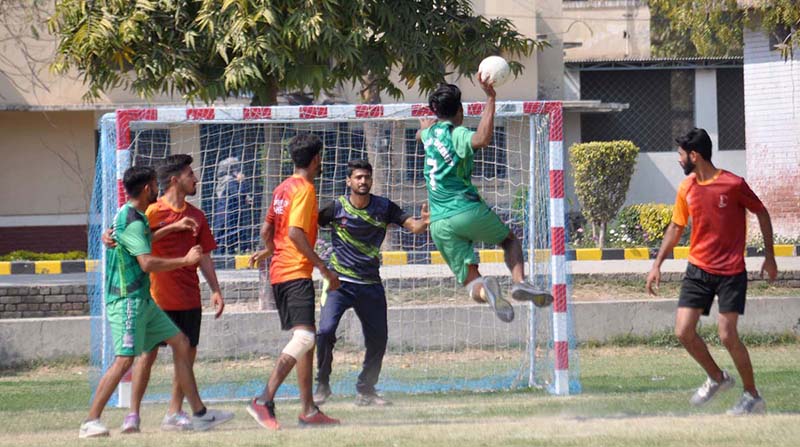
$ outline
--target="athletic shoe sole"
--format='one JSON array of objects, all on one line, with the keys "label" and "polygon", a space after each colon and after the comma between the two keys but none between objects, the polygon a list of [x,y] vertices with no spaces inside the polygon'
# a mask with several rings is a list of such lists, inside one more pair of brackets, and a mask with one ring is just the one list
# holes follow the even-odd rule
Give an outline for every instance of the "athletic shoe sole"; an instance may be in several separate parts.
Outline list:
[{"label": "athletic shoe sole", "polygon": [[487,277],[484,281],[484,286],[489,304],[494,311],[497,317],[502,321],[508,323],[514,320],[514,310],[510,303],[501,297],[499,291],[499,285],[496,279],[492,277]]},{"label": "athletic shoe sole", "polygon": [[553,296],[545,291],[537,290],[528,285],[523,285],[515,285],[512,289],[511,298],[517,301],[526,301],[533,302],[536,307],[546,307],[552,304],[553,300]]},{"label": "athletic shoe sole", "polygon": [[271,430],[276,430],[280,429],[280,425],[278,423],[276,427],[272,427],[264,423],[259,417],[254,409],[249,405],[245,408],[250,416],[262,427]]}]

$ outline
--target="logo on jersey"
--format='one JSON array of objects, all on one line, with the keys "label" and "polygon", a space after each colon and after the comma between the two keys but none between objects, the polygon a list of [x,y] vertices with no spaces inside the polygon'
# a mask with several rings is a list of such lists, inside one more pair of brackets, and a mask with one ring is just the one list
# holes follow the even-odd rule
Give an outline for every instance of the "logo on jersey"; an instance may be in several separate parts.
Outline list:
[{"label": "logo on jersey", "polygon": [[719,205],[718,203],[719,208],[725,208],[727,205],[728,199],[727,195],[721,194],[723,195],[720,195]]},{"label": "logo on jersey", "polygon": [[285,199],[276,198],[275,200],[274,198],[273,205],[274,211],[276,215],[283,215],[286,207],[289,205],[289,200]]}]

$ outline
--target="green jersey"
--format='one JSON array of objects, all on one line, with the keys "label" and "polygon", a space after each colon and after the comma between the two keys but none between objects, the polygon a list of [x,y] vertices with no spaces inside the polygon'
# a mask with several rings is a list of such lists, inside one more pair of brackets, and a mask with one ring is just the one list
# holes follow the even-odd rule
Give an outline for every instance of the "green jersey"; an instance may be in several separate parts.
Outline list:
[{"label": "green jersey", "polygon": [[471,142],[474,132],[462,126],[456,127],[451,123],[446,121],[437,121],[433,126],[422,131],[421,139],[425,149],[425,160],[424,173],[430,208],[430,218],[431,222],[453,216],[471,209],[480,205],[482,200],[476,188],[471,181],[474,159],[474,154]]},{"label": "green jersey", "polygon": [[114,219],[114,238],[117,244],[116,248],[107,250],[105,269],[105,302],[109,304],[123,298],[141,298],[150,299],[150,282],[149,275],[142,270],[135,256],[151,253],[151,232],[146,215],[135,208],[130,203],[126,203],[120,209]]}]

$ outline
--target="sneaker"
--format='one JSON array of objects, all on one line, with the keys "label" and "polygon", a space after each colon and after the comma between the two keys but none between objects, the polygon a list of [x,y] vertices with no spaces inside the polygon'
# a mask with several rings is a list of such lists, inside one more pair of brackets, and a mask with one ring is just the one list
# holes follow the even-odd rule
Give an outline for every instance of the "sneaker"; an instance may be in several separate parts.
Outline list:
[{"label": "sneaker", "polygon": [[180,411],[180,412],[172,414],[167,413],[162,420],[161,427],[162,431],[186,431],[194,429],[191,419],[186,412]]},{"label": "sneaker", "polygon": [[140,418],[138,414],[134,413],[129,413],[124,419],[123,423],[121,427],[121,433],[125,434],[138,433],[140,432]]},{"label": "sneaker", "polygon": [[329,384],[322,383],[318,383],[316,390],[313,395],[313,400],[314,404],[319,405],[323,405],[332,394]]},{"label": "sneaker", "polygon": [[257,399],[253,399],[246,407],[247,412],[255,419],[258,424],[265,428],[273,430],[279,430],[280,426],[276,418],[274,402],[270,401],[261,404],[257,402]]},{"label": "sneaker", "polygon": [[501,297],[500,294],[499,285],[496,278],[492,277],[486,277],[484,280],[483,287],[486,293],[486,297],[489,304],[499,319],[504,322],[511,322],[514,318],[514,310],[510,303]]},{"label": "sneaker", "polygon": [[206,431],[231,420],[234,416],[233,412],[211,409],[206,409],[206,413],[202,416],[194,416],[192,419],[193,430],[198,431]]},{"label": "sneaker", "polygon": [[392,402],[380,396],[376,393],[361,393],[359,392],[356,397],[355,401],[355,405],[360,406],[387,406],[392,405]]},{"label": "sneaker", "polygon": [[708,377],[704,384],[698,388],[694,395],[690,398],[690,403],[695,406],[699,406],[704,404],[711,400],[717,393],[726,391],[735,385],[735,379],[728,374],[727,372],[723,371],[723,380],[719,383]]},{"label": "sneaker", "polygon": [[81,425],[79,433],[79,438],[89,438],[109,436],[109,431],[103,423],[98,419],[84,421]]},{"label": "sneaker", "polygon": [[553,296],[546,291],[536,289],[534,286],[526,281],[521,281],[523,282],[513,284],[511,291],[511,297],[517,301],[528,301],[533,302],[536,307],[545,307],[550,305],[553,301]]},{"label": "sneaker", "polygon": [[340,424],[340,420],[329,417],[322,412],[319,408],[315,406],[315,411],[310,415],[299,414],[298,419],[299,425],[302,427],[322,426],[329,425],[336,425]]},{"label": "sneaker", "polygon": [[764,414],[766,410],[766,407],[764,399],[760,397],[754,397],[748,392],[744,392],[740,399],[734,407],[727,411],[727,415],[735,415],[735,416],[751,414]]}]

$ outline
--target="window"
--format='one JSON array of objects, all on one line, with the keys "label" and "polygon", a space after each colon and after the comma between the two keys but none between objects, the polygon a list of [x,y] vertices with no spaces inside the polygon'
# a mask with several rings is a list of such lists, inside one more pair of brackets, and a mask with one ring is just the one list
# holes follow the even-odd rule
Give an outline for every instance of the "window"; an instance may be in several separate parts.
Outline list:
[{"label": "window", "polygon": [[745,150],[745,136],[744,98],[743,85],[743,68],[716,69],[717,89],[718,142],[719,150]]},{"label": "window", "polygon": [[582,141],[631,140],[644,152],[670,151],[674,149],[674,139],[694,126],[694,70],[673,70],[654,70],[581,71],[581,98],[629,104],[629,109],[616,113],[585,113],[581,115]]}]

